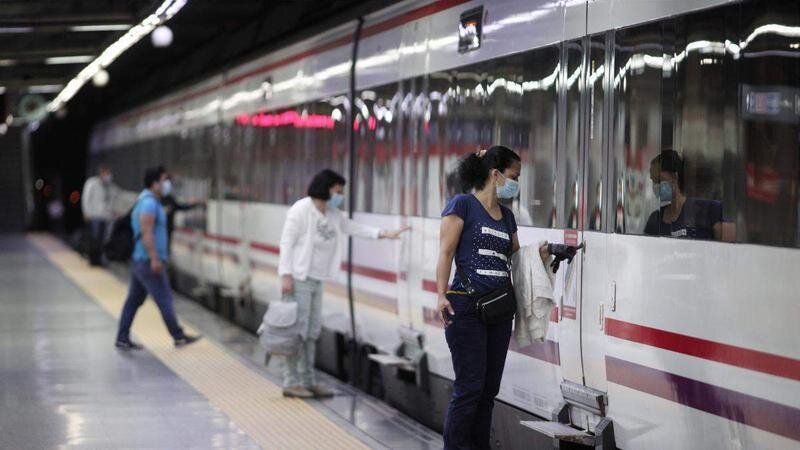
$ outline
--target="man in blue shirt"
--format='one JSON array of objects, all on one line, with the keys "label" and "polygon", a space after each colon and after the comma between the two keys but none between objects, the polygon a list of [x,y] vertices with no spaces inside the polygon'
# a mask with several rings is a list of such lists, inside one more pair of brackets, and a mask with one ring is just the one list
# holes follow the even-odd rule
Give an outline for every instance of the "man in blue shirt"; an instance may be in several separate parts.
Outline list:
[{"label": "man in blue shirt", "polygon": [[162,193],[162,183],[168,178],[163,168],[153,168],[146,171],[144,179],[145,188],[139,196],[131,214],[132,226],[135,239],[131,265],[131,280],[128,295],[121,314],[116,346],[122,349],[141,349],[140,345],[130,340],[130,328],[137,310],[143,303],[148,293],[153,297],[176,346],[180,347],[197,341],[200,337],[185,334],[178,322],[174,311],[172,293],[165,266],[168,260],[167,218],[159,200]]}]

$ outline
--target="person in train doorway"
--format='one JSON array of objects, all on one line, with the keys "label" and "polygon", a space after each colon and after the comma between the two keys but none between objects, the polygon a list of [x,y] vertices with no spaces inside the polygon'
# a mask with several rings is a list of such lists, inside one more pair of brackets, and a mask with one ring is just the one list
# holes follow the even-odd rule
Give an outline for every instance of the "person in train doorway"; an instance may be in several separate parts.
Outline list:
[{"label": "person in train doorway", "polygon": [[97,175],[89,177],[84,184],[81,196],[81,206],[84,220],[88,227],[89,241],[89,261],[92,266],[102,266],[102,249],[109,223],[113,218],[113,202],[117,189],[113,182],[112,170],[108,166],[100,165]]},{"label": "person in train doorway", "polygon": [[397,239],[408,227],[390,231],[352,221],[338,209],[344,201],[343,189],[347,181],[336,172],[326,169],[316,174],[310,182],[306,197],[293,204],[288,211],[280,240],[279,273],[281,280],[281,290],[285,300],[297,301],[298,305],[298,320],[301,324],[302,340],[298,353],[287,357],[284,378],[284,396],[304,398],[333,396],[333,391],[316,383],[314,371],[315,345],[321,331],[321,312],[323,288],[323,281],[331,277],[341,266],[340,241],[344,235],[375,239]]},{"label": "person in train doorway", "polygon": [[655,196],[660,202],[660,208],[649,215],[644,231],[647,235],[709,240],[734,240],[733,224],[723,221],[723,206],[721,201],[688,197],[684,194],[685,178],[684,160],[675,150],[665,149],[651,161],[650,170],[651,179]]},{"label": "person in train doorway", "polygon": [[130,329],[137,311],[149,294],[153,297],[176,347],[181,347],[197,341],[200,337],[186,334],[178,322],[173,305],[172,291],[165,267],[168,261],[167,242],[166,214],[159,201],[162,194],[163,185],[168,176],[162,168],[151,168],[146,171],[144,178],[144,189],[140,194],[131,213],[131,223],[134,235],[134,246],[131,264],[131,278],[128,294],[121,314],[116,342],[117,347],[125,350],[138,349],[142,347],[130,339]]},{"label": "person in train doorway", "polygon": [[159,166],[159,170],[167,173],[167,177],[162,184],[161,201],[161,205],[164,207],[167,219],[167,248],[169,253],[171,247],[172,237],[174,229],[174,221],[175,213],[179,211],[185,211],[204,206],[204,203],[200,201],[194,201],[186,203],[179,202],[173,195],[173,178],[171,173],[163,166]]},{"label": "person in train doorway", "polygon": [[[499,201],[513,198],[518,194],[521,163],[520,156],[507,147],[494,146],[486,150],[468,155],[460,161],[457,171],[463,183],[474,192],[467,194],[460,194],[450,199],[443,210],[440,234],[440,248],[437,271],[438,310],[450,351],[455,375],[454,387],[444,424],[444,441],[446,449],[484,449],[490,447],[490,431],[494,398],[498,394],[512,330],[512,317],[500,324],[487,325],[480,321],[475,310],[476,297],[507,285],[510,281],[508,261],[513,253],[519,249],[516,220],[512,211]],[[447,287],[454,258],[457,269],[452,284]],[[471,296],[467,292],[467,285],[475,291]],[[539,252],[548,252],[545,245]]]}]

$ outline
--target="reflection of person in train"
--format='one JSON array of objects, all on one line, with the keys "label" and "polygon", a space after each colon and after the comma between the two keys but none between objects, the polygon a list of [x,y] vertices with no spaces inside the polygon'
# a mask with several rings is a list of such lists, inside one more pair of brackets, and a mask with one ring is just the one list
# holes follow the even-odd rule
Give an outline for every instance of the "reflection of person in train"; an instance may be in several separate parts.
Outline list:
[{"label": "reflection of person in train", "polygon": [[712,240],[728,240],[729,232],[731,225],[723,223],[723,206],[721,201],[686,197],[684,193],[685,178],[684,173],[684,161],[676,151],[669,149],[663,151],[651,161],[650,169],[654,192],[661,203],[660,209],[651,213],[644,230],[644,234]]},{"label": "reflection of person in train", "polygon": [[[437,266],[438,312],[445,327],[445,335],[451,354],[455,375],[454,389],[444,426],[445,449],[466,448],[488,448],[494,398],[498,394],[512,330],[512,319],[496,325],[483,324],[475,312],[475,298],[467,293],[470,287],[475,290],[474,296],[484,294],[507,285],[510,276],[507,262],[511,254],[519,248],[516,220],[512,211],[500,204],[498,199],[513,199],[519,192],[518,180],[522,166],[519,156],[507,147],[495,146],[487,150],[466,156],[459,165],[458,172],[464,187],[474,189],[474,193],[457,195],[449,200],[442,213],[439,260]],[[454,258],[458,270],[448,289],[448,283]]]},{"label": "reflection of person in train", "polygon": [[315,175],[308,188],[308,196],[294,203],[287,213],[280,241],[279,272],[281,279],[281,291],[286,300],[298,302],[298,320],[301,324],[301,343],[296,354],[287,356],[283,395],[289,397],[329,397],[334,394],[331,390],[316,383],[314,371],[315,345],[321,331],[321,317],[323,282],[332,277],[341,266],[340,240],[346,235],[375,239],[397,239],[408,227],[390,231],[353,221],[339,210],[345,198],[343,193],[345,179],[334,171],[326,169]]}]

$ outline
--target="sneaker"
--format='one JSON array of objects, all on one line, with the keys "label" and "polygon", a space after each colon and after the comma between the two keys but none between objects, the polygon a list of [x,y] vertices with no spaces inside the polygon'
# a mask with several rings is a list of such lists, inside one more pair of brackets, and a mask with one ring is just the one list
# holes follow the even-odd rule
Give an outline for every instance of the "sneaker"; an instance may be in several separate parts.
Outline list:
[{"label": "sneaker", "polygon": [[175,347],[183,347],[187,345],[191,344],[201,339],[201,336],[184,335],[183,337],[175,339],[174,343]]},{"label": "sneaker", "polygon": [[312,392],[315,397],[320,398],[328,398],[334,396],[334,391],[324,386],[320,385],[315,385],[308,388],[309,391]]},{"label": "sneaker", "polygon": [[293,386],[283,389],[283,396],[293,398],[314,398],[314,393],[301,386],[297,385],[298,386]]},{"label": "sneaker", "polygon": [[119,340],[115,342],[115,347],[124,350],[141,350],[143,347],[139,344],[129,340],[125,341],[124,341]]}]

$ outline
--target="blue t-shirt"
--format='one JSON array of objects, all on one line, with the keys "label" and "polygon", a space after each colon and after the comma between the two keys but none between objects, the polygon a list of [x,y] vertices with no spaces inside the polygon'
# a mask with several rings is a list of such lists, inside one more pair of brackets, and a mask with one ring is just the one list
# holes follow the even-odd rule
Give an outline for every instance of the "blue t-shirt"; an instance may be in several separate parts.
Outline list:
[{"label": "blue t-shirt", "polygon": [[[518,230],[512,211],[501,205],[502,216],[501,220],[495,220],[473,194],[458,194],[449,201],[442,212],[442,217],[455,214],[465,222],[455,256],[456,265],[469,279],[470,283],[477,293],[485,293],[504,286],[510,282],[508,266],[512,249],[512,237]],[[451,290],[464,291],[466,286],[457,270],[451,286]]]},{"label": "blue t-shirt", "polygon": [[145,189],[139,196],[136,204],[131,214],[132,226],[135,242],[132,257],[133,261],[148,261],[150,258],[140,236],[141,230],[139,218],[142,213],[153,215],[155,218],[154,231],[154,237],[157,253],[162,261],[167,261],[168,257],[167,245],[167,232],[166,215],[159,201],[151,191]]}]

